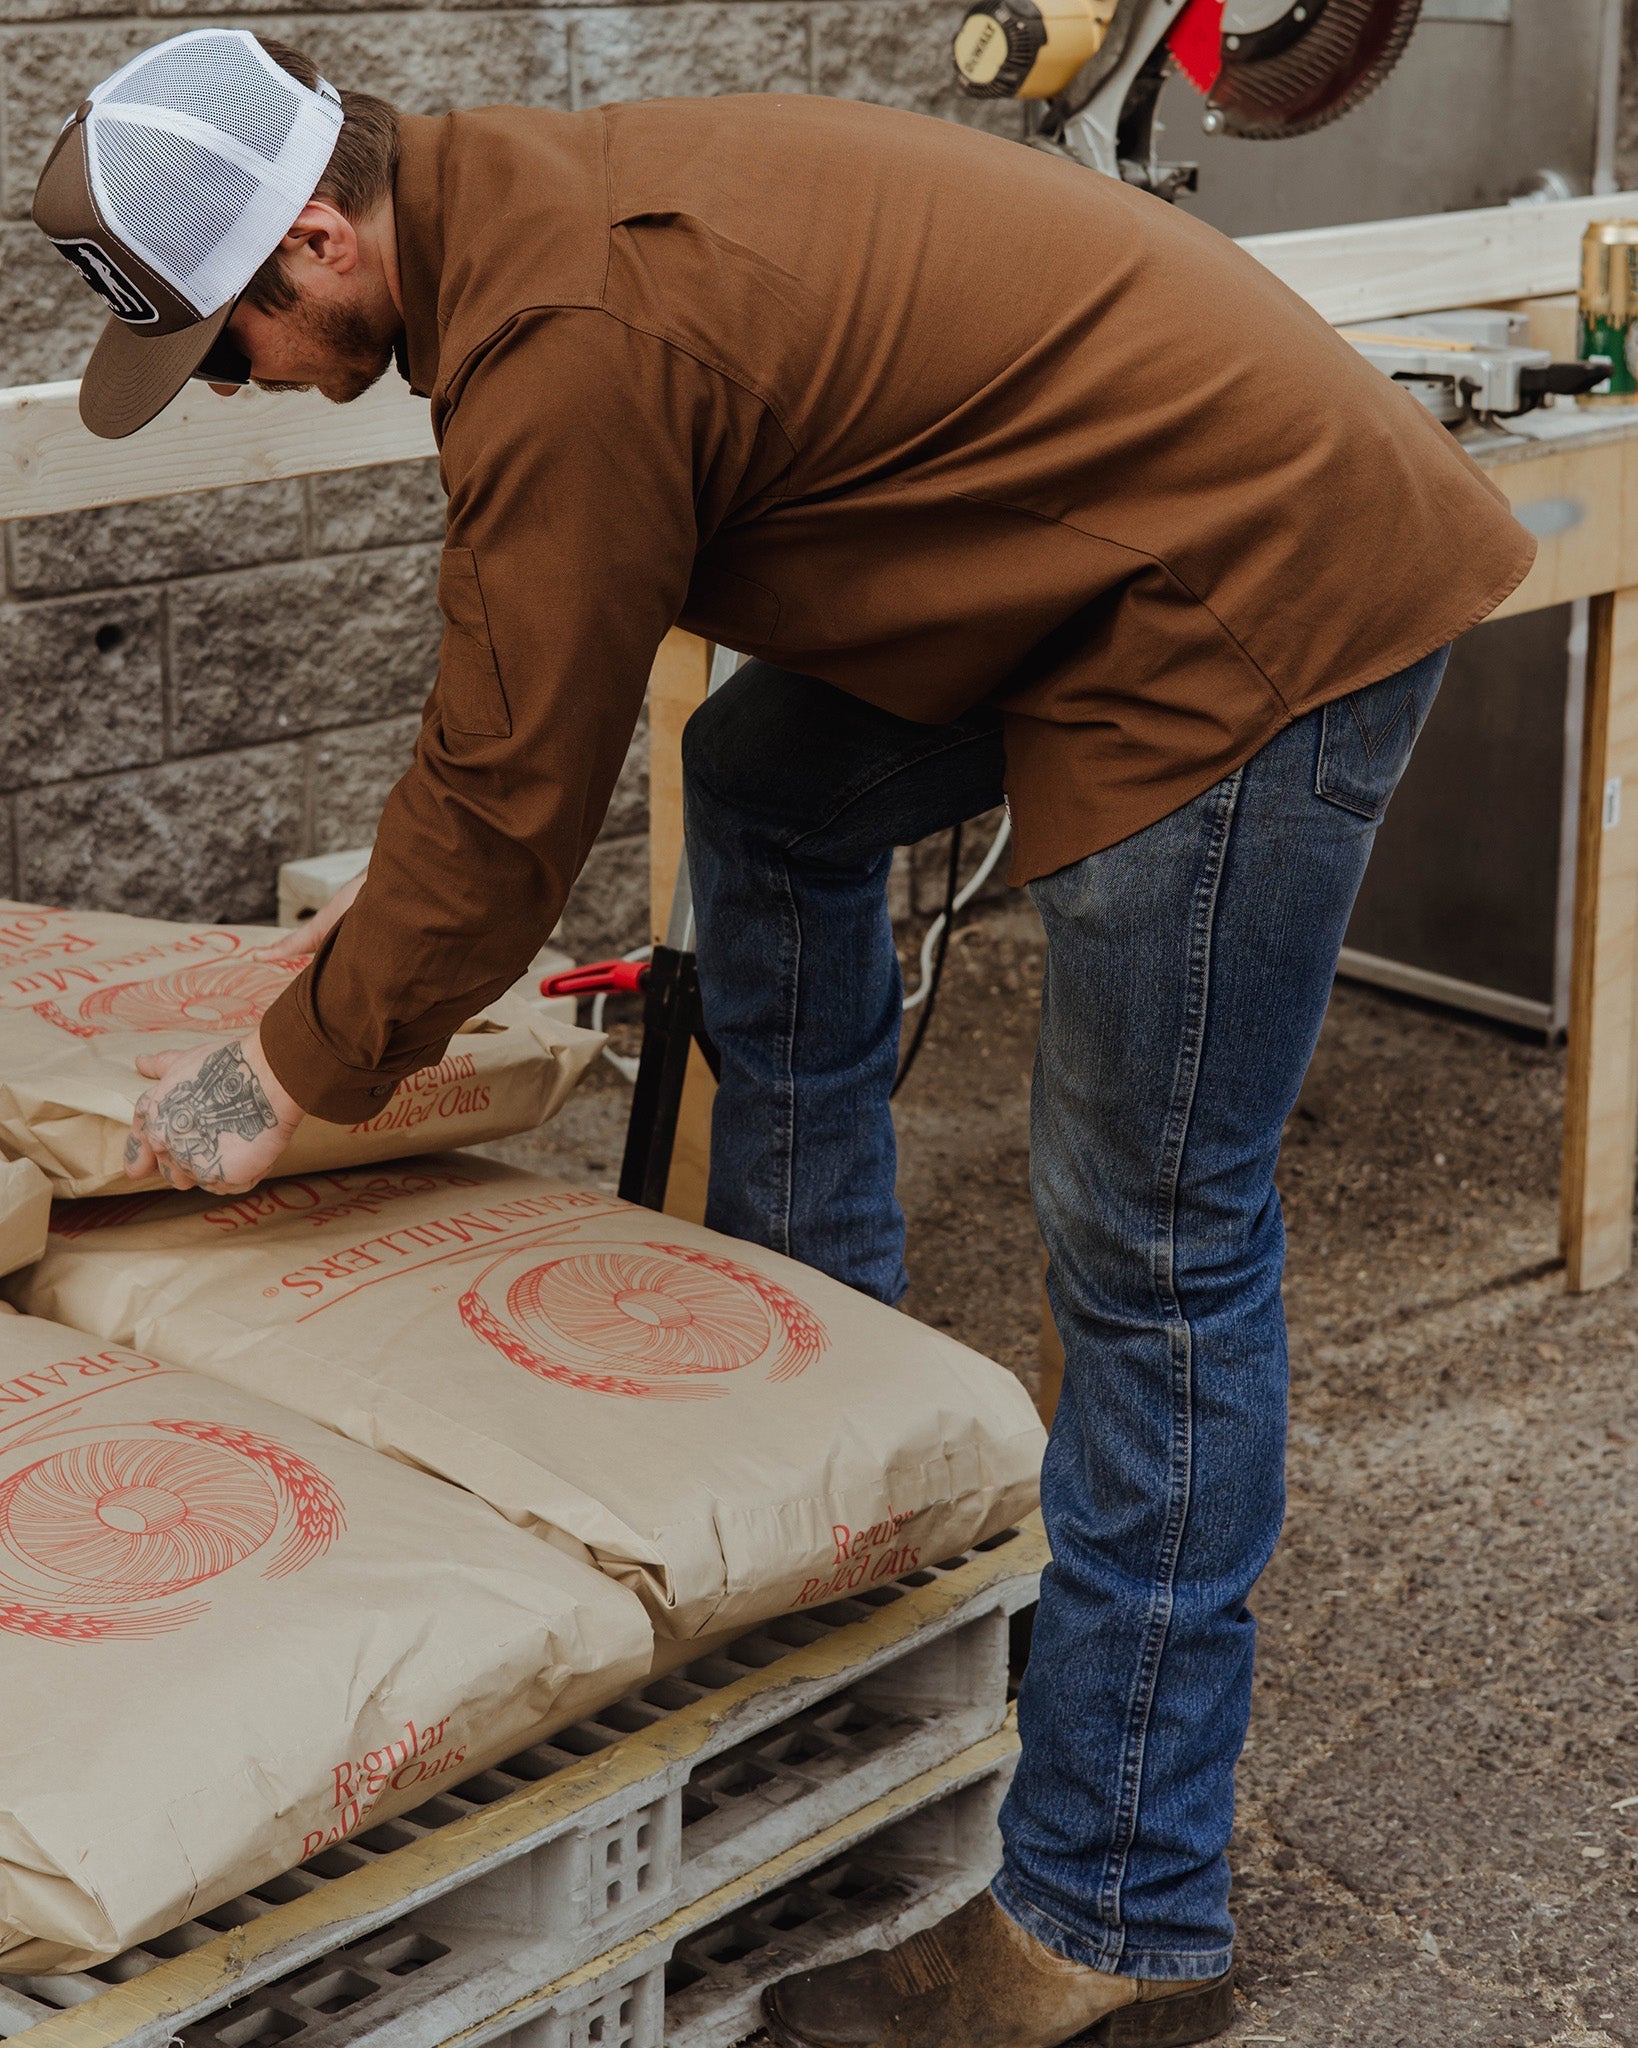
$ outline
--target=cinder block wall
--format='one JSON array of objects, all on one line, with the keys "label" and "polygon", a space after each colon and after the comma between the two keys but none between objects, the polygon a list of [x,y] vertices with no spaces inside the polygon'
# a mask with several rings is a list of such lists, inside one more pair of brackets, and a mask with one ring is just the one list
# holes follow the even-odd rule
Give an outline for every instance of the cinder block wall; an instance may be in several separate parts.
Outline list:
[{"label": "cinder block wall", "polygon": [[[443,501],[430,463],[266,485],[14,524],[6,530],[0,618],[0,891],[36,900],[190,918],[270,919],[279,861],[364,843],[406,758],[440,637],[434,590]],[[0,1],[0,383],[14,385],[76,375],[100,326],[100,305],[27,222],[32,185],[58,125],[91,84],[152,42],[207,19],[257,28],[308,49],[335,83],[385,92],[409,112],[505,100],[570,108],[653,95],[809,90],[879,101],[1021,133],[1020,110],[964,102],[949,82],[948,42],[964,8],[952,0],[648,0],[648,4],[369,7],[213,15],[179,0]],[[560,942],[580,958],[639,943],[646,932],[646,734],[639,733],[605,831],[560,928]],[[942,857],[933,846],[895,890],[900,910],[934,894]]]}]

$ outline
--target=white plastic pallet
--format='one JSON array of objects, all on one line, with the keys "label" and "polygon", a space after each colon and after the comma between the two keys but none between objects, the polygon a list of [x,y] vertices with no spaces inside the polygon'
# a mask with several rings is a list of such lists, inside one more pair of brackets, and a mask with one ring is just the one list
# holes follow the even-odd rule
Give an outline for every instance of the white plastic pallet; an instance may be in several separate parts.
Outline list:
[{"label": "white plastic pallet", "polygon": [[[996,1819],[1016,1753],[1016,1733],[1010,1726],[682,1910],[565,1977],[479,2011],[472,2001],[420,1996],[425,1981],[413,1973],[414,1935],[404,1927],[390,1929],[181,2032],[189,2048],[470,2048],[493,2041],[509,2048],[729,2048],[757,2030],[761,1990],[784,1975],[902,1939],[942,1917],[986,1883],[1000,1855]],[[360,1997],[329,2018],[326,2009],[372,1979],[380,1983],[395,2011]]]},{"label": "white plastic pallet", "polygon": [[1005,1712],[1008,1617],[1034,1598],[1045,1546],[1037,1523],[937,1569],[820,1610],[777,1619],[698,1659],[543,1744],[94,1970],[55,1977],[0,1978],[0,2037],[36,2048],[161,2048],[258,1986],[306,1972],[296,2011],[281,2010],[276,2030],[201,2034],[215,2048],[258,2048],[302,2034],[302,2048],[329,2048],[329,2021],[346,2014],[345,2039],[409,2048],[408,2014],[448,2013],[451,2032],[527,1996],[816,1835],[996,1730]]}]

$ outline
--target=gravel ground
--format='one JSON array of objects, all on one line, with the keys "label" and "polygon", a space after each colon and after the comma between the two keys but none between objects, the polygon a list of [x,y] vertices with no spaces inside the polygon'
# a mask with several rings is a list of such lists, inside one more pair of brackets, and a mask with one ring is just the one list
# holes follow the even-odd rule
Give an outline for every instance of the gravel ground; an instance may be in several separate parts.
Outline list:
[{"label": "gravel ground", "polygon": [[[1261,1661],[1235,1847],[1243,2017],[1226,2041],[1308,2048],[1638,2047],[1638,1577],[1634,1571],[1634,1443],[1638,1441],[1638,1296],[1630,1283],[1569,1299],[1557,1268],[1555,1196],[1563,1058],[1508,1032],[1346,985],[1338,991],[1282,1157],[1293,1365],[1289,1524],[1256,1596]],[[1040,1257],[1027,1192],[1027,1091],[1041,963],[1040,927],[1018,898],[957,933],[935,1025],[900,1103],[903,1199],[911,1221],[912,1311],[1033,1379]],[[627,1095],[607,1068],[544,1134],[504,1149],[509,1156],[612,1184]]]}]

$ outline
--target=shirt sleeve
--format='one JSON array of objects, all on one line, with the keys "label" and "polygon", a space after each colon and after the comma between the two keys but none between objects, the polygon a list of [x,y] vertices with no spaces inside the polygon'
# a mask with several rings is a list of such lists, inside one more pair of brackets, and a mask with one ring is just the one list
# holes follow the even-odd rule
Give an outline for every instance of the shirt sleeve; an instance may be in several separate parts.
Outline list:
[{"label": "shirt sleeve", "polygon": [[657,646],[682,609],[702,531],[732,500],[761,428],[759,401],[685,353],[598,310],[530,313],[511,323],[464,367],[442,405],[441,463],[450,505],[437,594],[445,625],[438,672],[410,767],[389,796],[359,899],[262,1021],[262,1045],[276,1076],[307,1112],[340,1123],[370,1119],[404,1076],[440,1058],[452,1032],[517,979],[551,931],[601,825],[637,720]]}]

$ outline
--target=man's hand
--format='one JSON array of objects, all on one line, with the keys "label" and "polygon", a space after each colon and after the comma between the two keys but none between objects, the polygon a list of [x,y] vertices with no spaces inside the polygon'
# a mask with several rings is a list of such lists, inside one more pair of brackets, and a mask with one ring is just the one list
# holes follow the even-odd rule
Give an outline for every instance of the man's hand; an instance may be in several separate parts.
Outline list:
[{"label": "man's hand", "polygon": [[136,1181],[159,1174],[175,1189],[199,1187],[218,1194],[243,1193],[271,1174],[305,1113],[272,1074],[255,1035],[239,1042],[140,1056],[138,1071],[158,1083],[138,1100],[125,1153],[125,1172]]},{"label": "man's hand", "polygon": [[251,951],[248,957],[269,962],[304,960],[314,954],[325,937],[357,897],[366,877],[367,870],[340,888],[315,915],[292,928],[277,940]]}]

